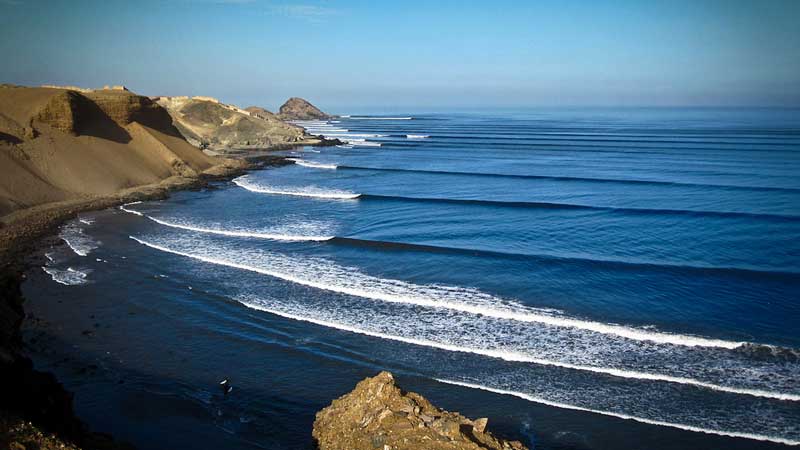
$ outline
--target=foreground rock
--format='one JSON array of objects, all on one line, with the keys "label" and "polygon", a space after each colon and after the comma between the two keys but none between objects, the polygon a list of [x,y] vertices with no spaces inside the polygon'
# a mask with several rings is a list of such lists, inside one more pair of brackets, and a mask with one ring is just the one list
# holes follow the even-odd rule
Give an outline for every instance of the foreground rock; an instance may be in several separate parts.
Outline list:
[{"label": "foreground rock", "polygon": [[278,117],[283,120],[323,120],[333,117],[320,110],[309,102],[301,98],[293,97],[288,100],[280,107]]},{"label": "foreground rock", "polygon": [[396,386],[393,376],[387,372],[382,372],[376,376],[361,381],[353,391],[333,401],[331,405],[317,413],[313,429],[313,436],[321,450],[410,450],[415,449],[446,450],[527,449],[519,441],[507,441],[496,437],[486,430],[488,418],[471,420],[456,413],[438,409],[420,395],[412,392],[404,393]]},{"label": "foreground rock", "polygon": [[245,109],[222,103],[210,97],[154,97],[155,101],[169,112],[177,129],[191,143],[202,148],[218,151],[241,149],[268,148],[287,145],[317,144],[319,140],[312,136],[306,134],[302,128],[284,122],[264,108],[252,107]]}]

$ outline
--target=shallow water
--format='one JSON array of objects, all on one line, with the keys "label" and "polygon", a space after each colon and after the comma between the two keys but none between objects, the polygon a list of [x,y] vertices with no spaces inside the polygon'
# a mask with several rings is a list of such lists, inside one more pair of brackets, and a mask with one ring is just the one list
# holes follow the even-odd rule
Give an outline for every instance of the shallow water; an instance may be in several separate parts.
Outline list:
[{"label": "shallow water", "polygon": [[[763,448],[800,442],[800,124],[796,110],[689,110],[645,109],[354,117],[303,125],[316,132],[351,140],[347,146],[286,152],[295,164],[256,172],[204,191],[176,193],[170,200],[136,204],[84,216],[61,230],[65,244],[49,250],[47,268],[32,272],[24,288],[34,315],[44,321],[25,330],[38,366],[53,370],[76,395],[77,412],[93,426],[146,448],[161,448],[172,442],[199,448],[309,448],[314,413],[379,368],[396,372],[403,388],[419,391],[441,407],[490,418],[490,429],[538,448]],[[230,377],[235,391],[224,397],[216,383]]]}]

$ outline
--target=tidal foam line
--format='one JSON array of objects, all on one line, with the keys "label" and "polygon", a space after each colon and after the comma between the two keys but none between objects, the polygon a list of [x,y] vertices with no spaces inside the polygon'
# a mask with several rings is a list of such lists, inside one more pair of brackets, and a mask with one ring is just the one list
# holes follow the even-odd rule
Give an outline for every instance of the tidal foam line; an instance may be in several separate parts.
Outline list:
[{"label": "tidal foam line", "polygon": [[447,351],[474,354],[514,362],[519,362],[601,374],[621,378],[671,383],[686,385],[734,394],[788,401],[800,401],[800,395],[788,394],[754,389],[729,387],[688,378],[609,368],[565,363],[534,357],[518,352],[504,350],[472,348],[429,340],[395,335],[363,329],[346,324],[288,313],[244,300],[236,299],[246,306],[298,321],[303,321],[326,327],[408,344],[433,348]]},{"label": "tidal foam line", "polygon": [[125,204],[127,205],[122,205],[118,207],[121,210],[127,213],[134,214],[134,215],[143,216],[143,213],[142,213],[138,211],[126,208],[125,206],[126,206],[131,204]]},{"label": "tidal foam line", "polygon": [[410,117],[350,117],[351,120],[411,120],[414,118]]},{"label": "tidal foam line", "polygon": [[267,275],[315,288],[350,295],[393,303],[410,304],[424,307],[448,309],[478,315],[507,320],[536,323],[560,327],[575,328],[607,335],[613,335],[633,340],[692,347],[713,347],[731,349],[739,347],[744,342],[737,342],[629,328],[624,326],[520,311],[509,308],[501,309],[490,306],[432,300],[428,298],[395,294],[388,292],[372,291],[346,286],[327,284],[282,273],[220,259],[187,253],[152,244],[131,236],[131,239],[159,250],[201,260],[210,263],[224,265]]},{"label": "tidal foam line", "polygon": [[304,160],[296,158],[288,158],[288,160],[292,161],[296,164],[301,166],[313,168],[324,169],[335,170],[339,166],[332,164],[326,164],[311,162]]},{"label": "tidal foam line", "polygon": [[234,179],[233,183],[242,188],[252,192],[277,195],[283,195],[329,199],[357,199],[360,194],[343,191],[327,191],[317,190],[313,188],[307,188],[301,191],[297,190],[291,190],[277,189],[254,185],[247,182],[246,176]]},{"label": "tidal foam line", "polygon": [[70,267],[65,270],[63,270],[47,267],[42,267],[43,271],[51,276],[52,280],[63,285],[71,286],[83,284],[87,282],[87,278],[88,272],[80,271]]},{"label": "tidal foam line", "polygon": [[762,441],[766,441],[795,446],[800,445],[800,441],[782,438],[773,436],[722,430],[717,430],[688,425],[662,421],[638,417],[625,414],[588,408],[552,401],[539,397],[528,394],[510,390],[494,388],[476,384],[450,380],[445,379],[435,378],[435,380],[443,383],[481,390],[503,395],[508,395],[520,398],[528,401],[542,404],[558,408],[587,412],[614,417],[626,420],[631,420],[647,424],[680,429],[682,430],[731,437]]},{"label": "tidal foam line", "polygon": [[148,215],[144,216],[156,223],[169,227],[204,233],[236,237],[257,238],[262,239],[284,241],[327,241],[333,239],[335,236],[308,236],[296,235],[274,234],[245,231],[226,230],[205,228],[169,222]]}]

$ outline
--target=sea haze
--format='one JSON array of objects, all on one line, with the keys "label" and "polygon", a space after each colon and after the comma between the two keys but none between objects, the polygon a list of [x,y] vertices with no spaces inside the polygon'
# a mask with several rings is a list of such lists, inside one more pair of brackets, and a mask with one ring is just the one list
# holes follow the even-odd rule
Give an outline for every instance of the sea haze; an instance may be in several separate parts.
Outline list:
[{"label": "sea haze", "polygon": [[[53,371],[76,395],[76,410],[96,430],[109,432],[144,449],[191,443],[193,448],[310,448],[314,413],[381,368],[395,372],[402,387],[420,392],[441,407],[472,416],[489,416],[490,429],[536,448],[773,448],[800,443],[800,112],[794,110],[676,109],[570,110],[352,116],[297,123],[313,133],[342,139],[342,146],[286,151],[291,164],[260,170],[199,192],[179,192],[166,201],[138,203],[84,216],[61,229],[62,244],[49,249],[47,266],[30,273],[24,288],[36,321],[27,324],[26,335],[38,366]],[[229,377],[235,391],[224,397],[216,382]]]}]

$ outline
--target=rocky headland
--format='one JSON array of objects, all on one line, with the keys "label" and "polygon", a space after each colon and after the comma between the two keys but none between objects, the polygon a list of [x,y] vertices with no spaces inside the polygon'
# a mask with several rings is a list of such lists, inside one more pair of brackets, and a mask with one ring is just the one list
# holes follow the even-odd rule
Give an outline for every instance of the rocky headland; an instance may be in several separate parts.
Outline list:
[{"label": "rocky headland", "polygon": [[175,126],[186,140],[196,146],[218,152],[234,149],[261,149],[292,145],[315,145],[322,142],[319,138],[307,134],[302,128],[285,122],[264,108],[254,107],[243,109],[233,105],[224,104],[213,98],[207,97],[153,97],[154,101],[167,110],[172,117]]},{"label": "rocky headland", "polygon": [[331,118],[332,116],[325,113],[304,99],[296,97],[292,97],[283,104],[279,110],[278,117],[282,120],[290,121],[299,120],[323,120]]},{"label": "rocky headland", "polygon": [[526,450],[525,446],[517,441],[507,441],[496,437],[487,430],[488,418],[471,420],[455,412],[450,412],[437,408],[419,394],[412,392],[404,392],[397,386],[391,373],[385,371],[359,382],[353,391],[333,401],[331,405],[317,413],[313,429],[313,436],[320,450],[415,450],[419,449],[438,450]]}]

